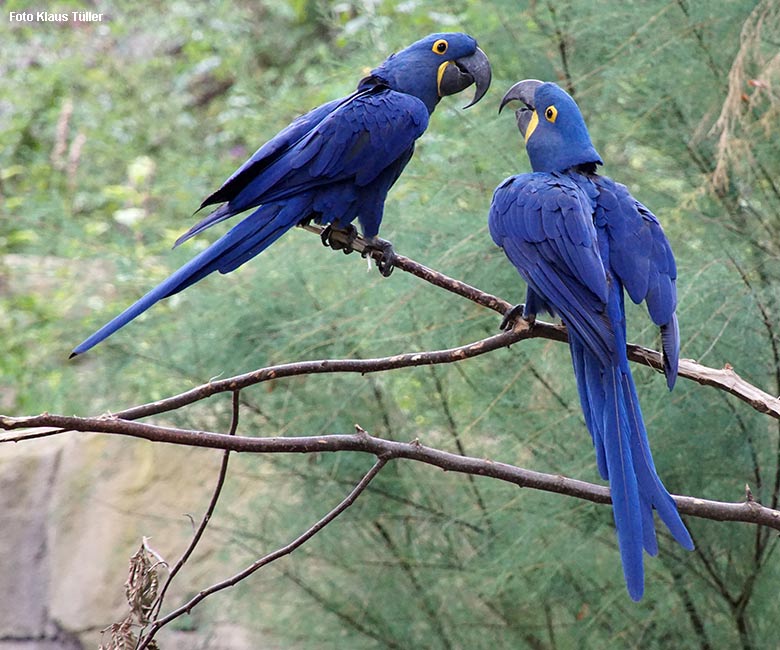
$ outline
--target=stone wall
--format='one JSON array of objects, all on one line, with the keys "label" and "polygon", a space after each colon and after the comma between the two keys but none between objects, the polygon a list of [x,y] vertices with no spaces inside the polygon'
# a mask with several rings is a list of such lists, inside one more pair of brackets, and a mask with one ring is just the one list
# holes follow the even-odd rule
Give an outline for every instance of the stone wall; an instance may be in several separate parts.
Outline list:
[{"label": "stone wall", "polygon": [[[198,521],[208,501],[221,456],[217,453],[87,434],[67,434],[2,447],[0,461],[0,650],[78,650],[99,647],[102,629],[124,618],[127,612],[124,590],[129,558],[147,535],[151,544],[167,561],[174,562],[187,544],[193,527],[185,512]],[[256,647],[245,632],[231,622],[203,624],[202,616],[194,615],[185,630],[166,630],[159,636],[163,650],[194,650],[203,648],[237,650]],[[169,604],[180,603],[184,597],[228,571],[216,561],[215,542],[206,537],[170,592]]]}]

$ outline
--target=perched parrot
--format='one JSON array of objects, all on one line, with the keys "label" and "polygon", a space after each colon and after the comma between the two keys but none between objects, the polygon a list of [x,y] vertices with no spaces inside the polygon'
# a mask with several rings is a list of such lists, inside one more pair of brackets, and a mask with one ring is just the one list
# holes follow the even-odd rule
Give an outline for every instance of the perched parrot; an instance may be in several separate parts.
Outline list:
[{"label": "perched parrot", "polygon": [[415,141],[422,135],[441,97],[458,93],[475,83],[475,96],[466,108],[481,100],[490,85],[491,71],[488,59],[473,37],[462,33],[438,33],[429,35],[388,58],[359,82],[357,90],[347,97],[328,102],[298,118],[263,146],[199,206],[223,204],[178,239],[176,246],[213,225],[255,207],[239,224],[75,348],[71,357],[87,351],[163,298],[173,295],[215,271],[227,274],[258,254],[294,226],[312,221],[328,225],[322,242],[337,248],[328,238],[332,228],[346,230],[352,238],[357,233],[351,222],[357,217],[363,233],[383,254],[378,266],[383,275],[390,275],[394,256],[390,242],[377,238],[386,196],[413,154]]},{"label": "perched parrot", "polygon": [[602,160],[594,148],[580,110],[572,98],[556,84],[527,79],[514,85],[503,97],[500,108],[514,100],[522,103],[515,116],[534,172],[512,176],[500,184],[495,191],[489,213],[489,229],[494,242],[501,247],[527,284],[526,302],[510,311],[501,326],[506,329],[520,315],[531,322],[541,310],[560,317],[566,326],[582,411],[595,447],[599,472],[610,484],[614,516],[626,585],[632,599],[640,601],[644,590],[643,547],[651,556],[658,553],[653,516],[653,507],[676,540],[686,549],[693,550],[693,541],[655,469],[635,387],[626,354],[625,291],[636,304],[645,301],[652,321],[660,327],[666,380],[671,391],[678,373],[679,333],[676,315],[676,265],[671,248],[658,219],[620,184],[596,172]]}]

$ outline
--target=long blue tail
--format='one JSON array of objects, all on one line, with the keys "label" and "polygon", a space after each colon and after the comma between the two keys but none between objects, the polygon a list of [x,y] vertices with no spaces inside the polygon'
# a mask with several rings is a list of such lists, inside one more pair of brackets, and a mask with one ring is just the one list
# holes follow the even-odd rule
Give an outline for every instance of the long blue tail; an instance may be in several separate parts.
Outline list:
[{"label": "long blue tail", "polygon": [[616,364],[606,364],[587,347],[574,331],[570,330],[570,347],[583,413],[596,450],[598,469],[603,478],[609,480],[615,521],[624,574],[629,594],[636,601],[641,599],[644,591],[643,548],[652,556],[658,552],[653,515],[654,507],[673,536],[685,549],[693,550],[693,542],[678,512],[674,502],[658,476],[651,455],[634,382],[622,347],[621,359]]},{"label": "long blue tail", "polygon": [[302,197],[299,201],[289,200],[283,204],[269,204],[261,206],[210,246],[187,263],[133,304],[73,349],[71,357],[84,353],[108,337],[161,300],[181,291],[215,271],[229,273],[265,249],[306,216],[307,201]]}]

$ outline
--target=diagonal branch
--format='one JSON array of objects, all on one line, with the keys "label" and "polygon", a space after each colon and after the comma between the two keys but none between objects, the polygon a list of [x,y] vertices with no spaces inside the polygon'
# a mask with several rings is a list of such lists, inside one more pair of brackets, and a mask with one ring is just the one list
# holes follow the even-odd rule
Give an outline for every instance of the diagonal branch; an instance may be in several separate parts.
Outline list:
[{"label": "diagonal branch", "polygon": [[[464,282],[451,278],[412,259],[396,253],[393,262],[394,267],[409,273],[434,285],[502,314],[512,307],[511,303],[474,287]],[[331,240],[364,256],[369,256],[378,261],[382,258],[383,252],[371,246],[367,240],[360,236],[350,239],[345,232],[338,230],[332,230],[330,234]],[[308,224],[301,227],[322,236],[324,227]]]},{"label": "diagonal branch", "polygon": [[[301,375],[339,373],[357,373],[362,374],[428,365],[453,363],[483,355],[527,339],[540,338],[564,342],[568,341],[565,327],[537,320],[531,327],[521,319],[512,331],[507,331],[458,347],[440,350],[416,352],[366,359],[327,359],[296,362],[276,365],[201,385],[171,397],[119,411],[114,414],[124,419],[133,420],[174,410],[220,393],[234,391],[271,380]],[[721,369],[705,366],[690,359],[681,359],[679,363],[679,376],[728,393],[746,403],[759,412],[780,420],[780,399],[747,382],[728,363]],[[630,343],[628,347],[629,360],[662,371],[663,365],[660,352]],[[0,428],[4,428],[3,418],[0,414]]]},{"label": "diagonal branch", "polygon": [[[251,453],[313,453],[350,451],[368,453],[384,459],[406,459],[420,462],[449,471],[493,478],[528,488],[565,495],[601,504],[611,504],[609,488],[575,479],[534,471],[486,459],[463,456],[422,445],[417,440],[406,443],[370,436],[361,430],[356,434],[335,434],[315,436],[259,438],[164,427],[110,417],[86,418],[47,414],[18,418],[0,418],[0,426],[7,429],[37,427],[52,427],[66,430],[120,435],[167,443]],[[771,527],[780,531],[780,511],[765,507],[753,500],[734,503],[720,502],[685,496],[673,496],[681,513],[719,521],[738,521]]]},{"label": "diagonal branch", "polygon": [[190,612],[196,605],[209,596],[217,592],[233,586],[264,566],[291,553],[313,537],[352,505],[373,479],[381,470],[387,462],[387,458],[378,457],[377,461],[342,501],[306,531],[286,545],[259,559],[233,576],[202,590],[187,602],[163,617],[154,622],[138,646],[138,650],[143,650],[149,646],[157,632],[164,626],[182,615]]}]

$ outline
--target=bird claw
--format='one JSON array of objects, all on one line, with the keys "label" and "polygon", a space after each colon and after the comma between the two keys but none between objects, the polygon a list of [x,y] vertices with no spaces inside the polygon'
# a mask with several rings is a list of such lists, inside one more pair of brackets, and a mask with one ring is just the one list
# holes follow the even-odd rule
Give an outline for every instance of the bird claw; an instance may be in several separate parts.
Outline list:
[{"label": "bird claw", "polygon": [[371,256],[374,251],[381,251],[381,256],[376,261],[377,267],[382,276],[389,277],[392,273],[395,267],[396,254],[395,254],[392,243],[381,238],[375,237],[362,253],[364,257]]},{"label": "bird claw", "polygon": [[[331,224],[327,224],[320,234],[322,244],[335,250],[341,250],[345,255],[354,252],[353,244],[358,236],[358,231],[354,225],[348,224],[346,228],[336,228]],[[335,234],[345,235],[346,241],[340,239],[336,239]]]},{"label": "bird claw", "polygon": [[506,312],[498,328],[503,331],[507,331],[512,330],[517,322],[521,318],[531,325],[535,322],[535,314],[525,314],[525,305],[521,303],[513,306]]}]

